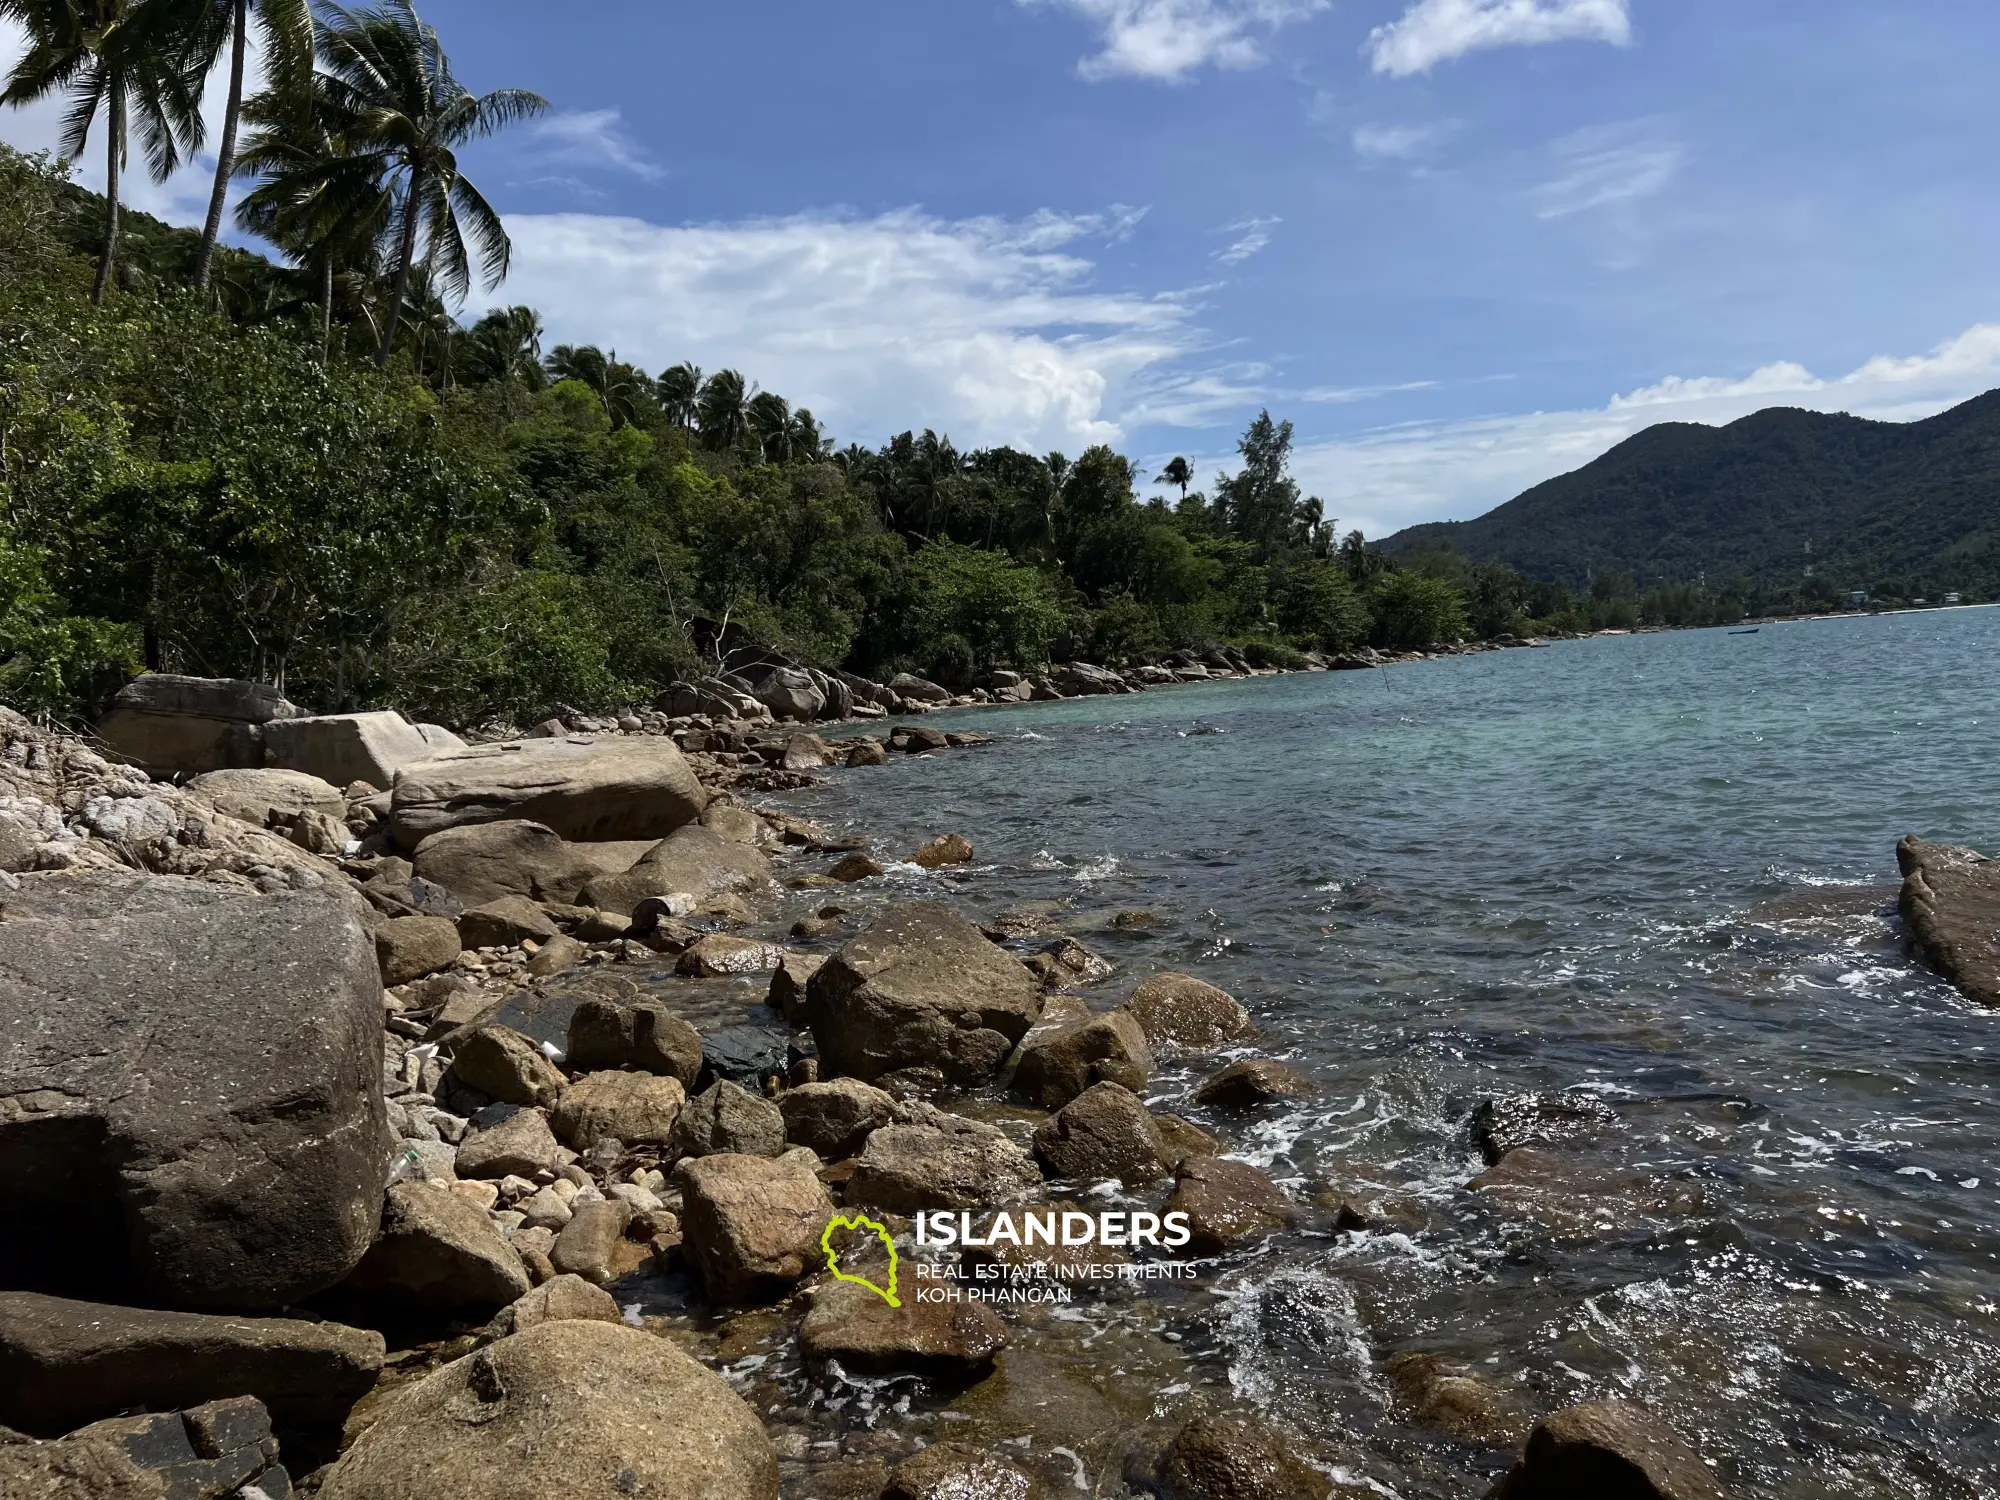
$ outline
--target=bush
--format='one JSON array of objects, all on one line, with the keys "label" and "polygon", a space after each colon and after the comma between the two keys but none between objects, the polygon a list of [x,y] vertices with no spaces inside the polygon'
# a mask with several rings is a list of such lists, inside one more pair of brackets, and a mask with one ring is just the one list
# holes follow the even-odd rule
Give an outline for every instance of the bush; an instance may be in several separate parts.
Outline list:
[{"label": "bush", "polygon": [[1385,576],[1376,586],[1372,600],[1376,640],[1381,645],[1402,649],[1425,649],[1463,639],[1469,630],[1464,600],[1457,588],[1444,580],[1409,571],[1399,571]]},{"label": "bush", "polygon": [[1053,590],[1040,571],[1013,563],[1006,554],[949,542],[932,542],[921,549],[908,564],[909,604],[907,626],[916,639],[937,649],[919,649],[926,661],[935,653],[955,669],[963,668],[959,680],[996,665],[1030,666],[1045,659],[1049,643],[1063,626],[1063,615]]},{"label": "bush", "polygon": [[1298,671],[1306,669],[1310,664],[1305,654],[1282,643],[1263,640],[1252,640],[1242,644],[1240,649],[1244,657],[1254,668]]},{"label": "bush", "polygon": [[1278,598],[1278,623],[1287,635],[1313,649],[1334,653],[1350,651],[1365,639],[1370,625],[1369,612],[1345,567],[1331,560],[1311,559],[1291,569],[1283,581]]}]

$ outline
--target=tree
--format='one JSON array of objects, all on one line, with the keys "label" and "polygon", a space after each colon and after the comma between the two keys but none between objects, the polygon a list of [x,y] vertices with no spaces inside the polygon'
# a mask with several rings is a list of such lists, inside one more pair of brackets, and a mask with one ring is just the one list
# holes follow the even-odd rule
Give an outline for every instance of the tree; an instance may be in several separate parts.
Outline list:
[{"label": "tree", "polygon": [[1184,503],[1187,498],[1194,476],[1193,468],[1185,457],[1175,456],[1155,479],[1155,483],[1171,484],[1179,488]]},{"label": "tree", "polygon": [[788,402],[773,392],[764,391],[751,397],[745,409],[747,428],[766,462],[783,463],[791,459],[792,413]]},{"label": "tree", "polygon": [[1469,630],[1464,600],[1457,588],[1448,581],[1409,570],[1388,573],[1375,588],[1372,600],[1379,643],[1391,647],[1422,649],[1463,639]]},{"label": "tree", "polygon": [[697,420],[699,396],[702,388],[702,371],[690,362],[684,362],[660,373],[655,382],[656,392],[668,420],[681,428],[684,434],[693,434]]},{"label": "tree", "polygon": [[1256,546],[1265,557],[1289,541],[1299,512],[1300,491],[1287,472],[1294,433],[1291,422],[1275,423],[1266,409],[1255,419],[1238,445],[1244,468],[1219,486],[1216,503],[1222,507],[1228,530]]},{"label": "tree", "polygon": [[105,120],[105,225],[92,298],[101,306],[109,289],[120,235],[120,177],[129,155],[129,138],[136,124],[155,181],[164,181],[179,167],[183,152],[198,150],[203,132],[199,109],[199,89],[184,60],[141,20],[145,0],[0,0],[0,17],[18,22],[27,35],[27,49],[0,92],[0,104],[23,105],[60,92],[70,99],[60,142],[63,155],[78,159],[87,148],[90,131],[101,111]]},{"label": "tree", "polygon": [[704,446],[713,451],[728,451],[742,443],[749,432],[748,387],[743,375],[733,370],[723,370],[710,377],[700,388],[697,399],[696,415],[699,433]]},{"label": "tree", "polygon": [[341,142],[347,159],[394,187],[390,232],[394,249],[394,282],[377,357],[381,365],[389,360],[420,245],[441,291],[455,302],[470,293],[475,260],[488,289],[503,281],[511,263],[511,244],[498,213],[459,170],[457,151],[508,126],[547,113],[548,101],[529,91],[507,88],[476,97],[457,79],[435,30],[421,20],[410,0],[385,0],[383,9],[352,12],[330,3],[319,49],[331,99],[348,125]]},{"label": "tree", "polygon": [[543,389],[547,381],[541,353],[542,322],[534,309],[524,305],[488,311],[464,336],[461,357],[462,373],[469,383],[511,382],[532,393]]},{"label": "tree", "polygon": [[1348,652],[1365,638],[1369,627],[1369,612],[1344,568],[1329,560],[1315,558],[1297,565],[1288,573],[1278,591],[1277,610],[1279,627],[1288,635],[1318,650],[1333,653]]}]

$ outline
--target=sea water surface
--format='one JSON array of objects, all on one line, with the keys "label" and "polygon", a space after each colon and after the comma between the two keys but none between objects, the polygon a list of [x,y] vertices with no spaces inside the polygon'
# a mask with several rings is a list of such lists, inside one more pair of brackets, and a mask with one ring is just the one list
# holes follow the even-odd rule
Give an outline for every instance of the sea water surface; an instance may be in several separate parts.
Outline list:
[{"label": "sea water surface", "polygon": [[[1606,1396],[1643,1400],[1690,1438],[1738,1495],[1979,1497],[2000,1494],[2000,1028],[1907,954],[1894,910],[1895,842],[1908,832],[2000,851],[1993,731],[2000,725],[2000,610],[1968,610],[1574,642],[1372,671],[1242,681],[927,720],[995,735],[994,746],[846,773],[786,805],[904,849],[945,830],[973,837],[978,864],[942,878],[902,869],[897,895],[931,888],[979,916],[1025,902],[1059,902],[1062,925],[1120,967],[1089,999],[1106,1008],[1148,972],[1185,969],[1237,994],[1264,1028],[1259,1045],[1315,1079],[1309,1101],[1232,1131],[1236,1146],[1306,1198],[1359,1204],[1369,1230],[1288,1235],[1216,1275],[1189,1309],[1188,1354],[1299,1427],[1353,1444],[1358,1479],[1403,1496],[1476,1496],[1507,1459],[1452,1442],[1397,1408],[1383,1369],[1398,1353],[1430,1353],[1482,1376],[1533,1412]],[[1469,1127],[1480,1101],[1532,1092],[1603,1105],[1500,1191],[1469,1188],[1488,1169]],[[1165,1070],[1155,1104],[1182,1110],[1199,1072]],[[1112,914],[1142,908],[1157,926],[1113,926]]]}]

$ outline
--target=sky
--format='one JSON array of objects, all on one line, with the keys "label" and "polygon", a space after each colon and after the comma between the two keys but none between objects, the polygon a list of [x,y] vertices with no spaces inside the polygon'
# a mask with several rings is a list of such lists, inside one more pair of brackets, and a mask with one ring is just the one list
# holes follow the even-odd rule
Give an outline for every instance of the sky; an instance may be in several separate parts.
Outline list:
[{"label": "sky", "polygon": [[[794,0],[719,7],[627,0],[419,0],[469,87],[539,90],[554,113],[469,151],[464,168],[506,215],[516,254],[507,284],[471,304],[532,304],[555,342],[596,342],[655,371],[681,361],[732,368],[813,411],[842,445],[930,426],[965,448],[998,443],[1071,454],[1109,442],[1153,472],[1184,453],[1209,485],[1260,408],[1296,424],[1295,473],[1341,523],[1378,537],[1419,521],[1473,517],[1659,421],[1725,422],[1775,404],[1910,421],[2000,385],[2000,222],[1990,144],[2000,132],[1988,61],[2000,50],[2000,9],[1987,0]],[[129,188],[142,208],[198,223],[208,191],[198,172]],[[55,107],[0,113],[0,138],[31,149],[55,143]],[[19,55],[19,36],[0,30],[0,64]]]}]

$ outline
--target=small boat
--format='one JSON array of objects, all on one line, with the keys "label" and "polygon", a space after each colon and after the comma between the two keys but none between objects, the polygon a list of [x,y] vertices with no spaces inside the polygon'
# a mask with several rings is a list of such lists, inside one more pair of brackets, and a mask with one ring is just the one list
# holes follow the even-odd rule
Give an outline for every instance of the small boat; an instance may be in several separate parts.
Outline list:
[{"label": "small boat", "polygon": [[1753,635],[1759,633],[1760,627],[1753,627],[1748,629],[1734,630],[1727,633],[1733,636]]}]

